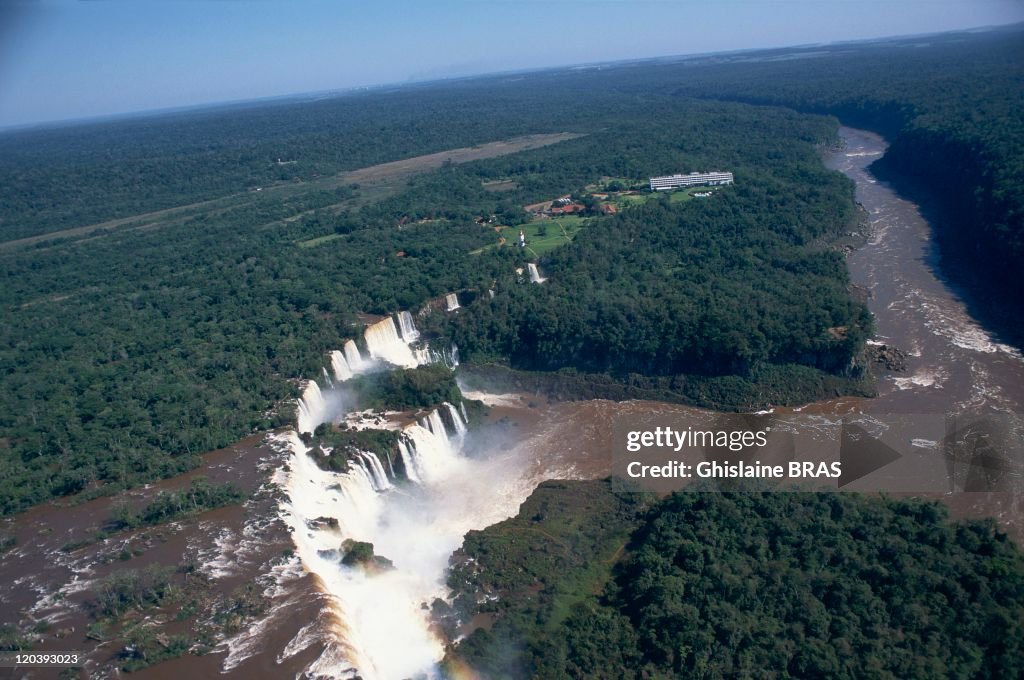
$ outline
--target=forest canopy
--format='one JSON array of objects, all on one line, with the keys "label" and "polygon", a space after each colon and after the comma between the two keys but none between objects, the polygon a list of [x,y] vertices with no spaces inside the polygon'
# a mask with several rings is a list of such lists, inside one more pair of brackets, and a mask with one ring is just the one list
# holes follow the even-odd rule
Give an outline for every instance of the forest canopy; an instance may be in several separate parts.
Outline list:
[{"label": "forest canopy", "polygon": [[[836,119],[792,110],[829,113],[894,134],[893,159],[961,149],[951,158],[982,181],[957,194],[978,202],[978,252],[989,253],[994,275],[1011,270],[1019,250],[1019,85],[1019,33],[993,34],[909,49],[900,43],[837,47],[808,58],[687,59],[421,85],[308,101],[292,100],[0,134],[0,303],[6,320],[0,331],[0,514],[56,497],[105,493],[192,469],[203,453],[289,421],[300,380],[321,374],[328,352],[361,335],[358,314],[413,310],[457,290],[466,307],[455,316],[422,319],[427,330],[457,344],[472,362],[551,372],[583,390],[634,384],[671,398],[728,409],[804,401],[841,393],[870,393],[859,377],[856,357],[871,327],[863,305],[851,299],[843,258],[830,243],[857,221],[850,182],[822,168],[819,153],[836,142]],[[496,248],[494,225],[519,225],[527,219],[523,206],[576,192],[610,178],[624,186],[641,185],[651,175],[711,169],[734,171],[737,183],[698,203],[656,197],[612,215],[588,217],[572,240],[537,261],[549,280],[538,287],[515,276],[527,259],[514,248]],[[547,147],[377,182],[345,183],[338,173],[372,164],[534,133],[579,134]],[[964,101],[986,114],[965,116]]]},{"label": "forest canopy", "polygon": [[615,494],[607,482],[548,482],[539,486],[514,518],[469,535],[454,558],[449,583],[455,593],[455,608],[435,607],[448,626],[475,621],[448,657],[452,669],[461,661],[493,680],[520,678],[660,678],[805,677],[993,678],[1020,677],[1024,670],[1024,557],[992,521],[950,522],[943,507],[933,502],[882,500],[850,494],[711,493],[681,492],[660,501],[636,494]]}]

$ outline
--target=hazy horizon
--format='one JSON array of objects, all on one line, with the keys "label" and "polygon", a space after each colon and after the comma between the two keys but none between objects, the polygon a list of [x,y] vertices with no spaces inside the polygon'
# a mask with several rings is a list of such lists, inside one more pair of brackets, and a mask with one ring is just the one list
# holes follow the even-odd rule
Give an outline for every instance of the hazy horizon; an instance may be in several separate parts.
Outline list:
[{"label": "hazy horizon", "polygon": [[370,7],[315,2],[297,7],[275,2],[160,2],[135,5],[117,1],[84,3],[65,0],[13,1],[0,10],[0,128],[9,129],[228,104],[512,71],[564,67],[583,64],[865,40],[1001,26],[1024,21],[1024,3],[1004,0],[919,0],[892,6],[878,2],[787,0],[768,2],[732,1],[712,6],[684,1],[621,2],[596,0],[515,3],[485,0],[410,4],[403,2],[377,3]]}]

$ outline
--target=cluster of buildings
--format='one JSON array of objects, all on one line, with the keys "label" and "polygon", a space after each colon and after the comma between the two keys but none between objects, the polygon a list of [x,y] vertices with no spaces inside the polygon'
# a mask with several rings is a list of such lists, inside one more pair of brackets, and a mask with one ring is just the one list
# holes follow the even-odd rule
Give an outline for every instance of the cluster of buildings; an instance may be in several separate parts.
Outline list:
[{"label": "cluster of buildings", "polygon": [[565,196],[554,200],[550,208],[543,212],[550,215],[562,215],[571,214],[584,211],[585,207],[579,203],[575,203],[570,196]]},{"label": "cluster of buildings", "polygon": [[692,172],[688,174],[676,174],[667,176],[651,177],[649,181],[651,191],[660,191],[693,186],[711,186],[732,184],[734,180],[732,172],[711,171],[702,173],[698,172]]}]

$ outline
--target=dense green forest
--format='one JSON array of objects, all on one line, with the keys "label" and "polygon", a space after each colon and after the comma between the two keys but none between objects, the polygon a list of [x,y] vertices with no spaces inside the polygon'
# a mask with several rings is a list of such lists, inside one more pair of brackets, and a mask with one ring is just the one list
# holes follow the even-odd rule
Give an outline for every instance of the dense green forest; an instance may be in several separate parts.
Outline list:
[{"label": "dense green forest", "polygon": [[[585,128],[586,136],[513,156],[452,166],[411,178],[390,195],[360,203],[361,188],[349,188],[340,211],[310,209],[317,197],[261,197],[231,210],[193,215],[154,228],[124,229],[0,252],[6,276],[2,302],[13,322],[0,330],[5,367],[1,507],[8,512],[57,495],[105,492],[194,467],[201,452],[232,443],[249,432],[291,422],[291,409],[281,405],[296,394],[295,380],[320,374],[327,352],[362,334],[354,313],[413,309],[449,291],[465,291],[456,327],[439,318],[423,324],[464,344],[468,356],[489,359],[504,350],[516,365],[677,375],[688,370],[749,372],[755,363],[843,369],[863,336],[864,310],[848,299],[844,267],[822,238],[846,227],[853,218],[849,184],[820,167],[814,149],[833,140],[834,122],[779,110],[665,98],[660,103],[623,101],[600,112],[604,129]],[[476,217],[498,215],[522,220],[522,205],[575,190],[606,175],[633,176],[693,167],[733,167],[744,184],[707,206],[651,204],[623,222],[596,219],[577,241],[544,267],[562,284],[526,287],[513,272],[523,265],[522,254],[507,248],[471,254],[495,242],[494,230],[476,223]],[[559,314],[567,330],[580,327],[577,285],[588,278],[603,321],[593,330],[610,338],[627,298],[650,287],[651,304],[665,307],[642,332],[692,340],[708,333],[700,363],[685,363],[676,353],[662,366],[656,354],[664,348],[647,342],[615,359],[610,352],[634,339],[628,334],[585,363],[567,344],[552,355],[554,343],[572,341],[565,332],[535,346],[535,357],[487,339],[502,305],[511,310],[500,343]],[[623,235],[648,219],[654,246],[678,250],[646,261],[651,245],[631,256]],[[562,116],[555,130],[575,119],[577,96],[553,92],[541,118]],[[586,261],[604,241],[615,256],[615,279]],[[488,192],[482,182],[495,177],[516,177],[520,187],[510,192]],[[738,335],[756,329],[749,352],[734,358]],[[848,326],[845,340],[830,339],[828,327]],[[704,267],[712,257],[726,268],[719,274]],[[543,299],[547,314],[533,319],[531,310]],[[790,398],[807,400],[819,393],[796,390]],[[743,309],[756,285],[759,305]],[[733,323],[745,326],[721,346]],[[492,286],[500,292],[493,301],[481,293]],[[701,286],[700,298],[683,300]]]},{"label": "dense green forest", "polygon": [[876,170],[900,184],[914,192],[929,205],[941,207],[942,217],[936,221],[945,266],[962,281],[975,284],[980,298],[999,301],[989,308],[1004,329],[1023,336],[1019,321],[1024,308],[1024,293],[1017,284],[1019,264],[1024,258],[1024,44],[1019,26],[980,34],[955,34],[893,40],[865,46],[849,45],[798,51],[778,60],[767,54],[760,59],[688,64],[679,71],[677,94],[792,107],[802,111],[835,115],[848,124],[879,131],[892,145]]},{"label": "dense green forest", "polygon": [[448,667],[458,669],[463,661],[487,678],[700,678],[777,677],[1010,678],[1024,674],[1024,556],[991,521],[950,523],[943,507],[933,502],[880,500],[848,494],[679,493],[659,501],[637,494],[614,494],[608,482],[546,482],[523,504],[517,517],[470,535],[454,558],[449,583],[457,595],[452,608],[439,602],[434,609],[452,632],[472,618],[475,628],[449,653]]},{"label": "dense green forest", "polygon": [[346,384],[346,388],[354,392],[358,409],[403,410],[430,409],[446,402],[457,405],[462,401],[462,396],[457,384],[453,370],[442,364],[433,364],[410,369],[403,369],[357,376]]},{"label": "dense green forest", "polygon": [[[563,385],[589,394],[630,384],[665,397],[723,408],[744,408],[867,391],[855,359],[871,324],[862,305],[851,301],[843,260],[829,242],[856,222],[850,183],[822,168],[817,152],[835,143],[836,120],[781,108],[709,99],[730,98],[831,112],[862,124],[897,119],[892,107],[865,103],[876,119],[849,118],[823,65],[839,60],[884,91],[921,100],[900,129],[929,120],[955,126],[964,111],[952,105],[958,97],[983,100],[993,115],[972,118],[972,134],[992,136],[1001,124],[1013,140],[1021,109],[1006,107],[1015,95],[1016,44],[998,34],[935,42],[934,48],[846,46],[804,59],[694,59],[466,80],[303,101],[293,100],[0,134],[0,303],[6,322],[0,328],[0,512],[9,513],[53,497],[103,493],[193,468],[200,454],[257,431],[290,422],[299,379],[320,375],[326,353],[361,335],[357,314],[412,309],[457,290],[465,308],[453,317],[435,314],[421,324],[442,341],[453,340],[473,363],[558,372]],[[658,197],[613,216],[589,218],[574,240],[539,261],[548,282],[531,286],[513,273],[526,259],[514,248],[494,248],[496,233],[478,217],[513,226],[526,219],[522,206],[576,191],[607,176],[639,184],[653,174],[716,168],[734,171],[737,182],[704,201],[676,202]],[[363,185],[322,182],[336,173],[385,161],[527,134],[565,131],[583,135],[543,148]],[[943,73],[942,105],[924,111],[932,85],[908,86],[924,66]],[[785,86],[759,96],[740,87],[763,87],[771,68]],[[88,234],[61,231],[118,218],[124,220]],[[798,101],[795,93],[816,83],[820,103]],[[134,215],[175,206],[191,206],[158,219]],[[29,246],[5,242],[57,232]],[[1002,183],[990,193],[1016,201]]]}]

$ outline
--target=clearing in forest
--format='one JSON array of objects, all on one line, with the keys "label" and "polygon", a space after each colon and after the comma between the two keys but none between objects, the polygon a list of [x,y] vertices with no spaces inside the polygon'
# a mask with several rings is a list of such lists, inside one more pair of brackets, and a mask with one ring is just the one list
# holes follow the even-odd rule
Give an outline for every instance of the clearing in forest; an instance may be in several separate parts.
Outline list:
[{"label": "clearing in forest", "polygon": [[132,228],[169,226],[181,220],[238,206],[247,202],[272,196],[281,198],[357,184],[362,188],[379,188],[374,193],[378,198],[396,186],[399,180],[442,167],[446,163],[466,163],[539,148],[583,136],[577,133],[562,132],[528,135],[399,160],[349,171],[311,181],[289,182],[263,187],[256,191],[245,191],[214,199],[67,229],[0,243],[0,251],[47,241],[72,238],[96,232],[111,231],[124,227]]}]

